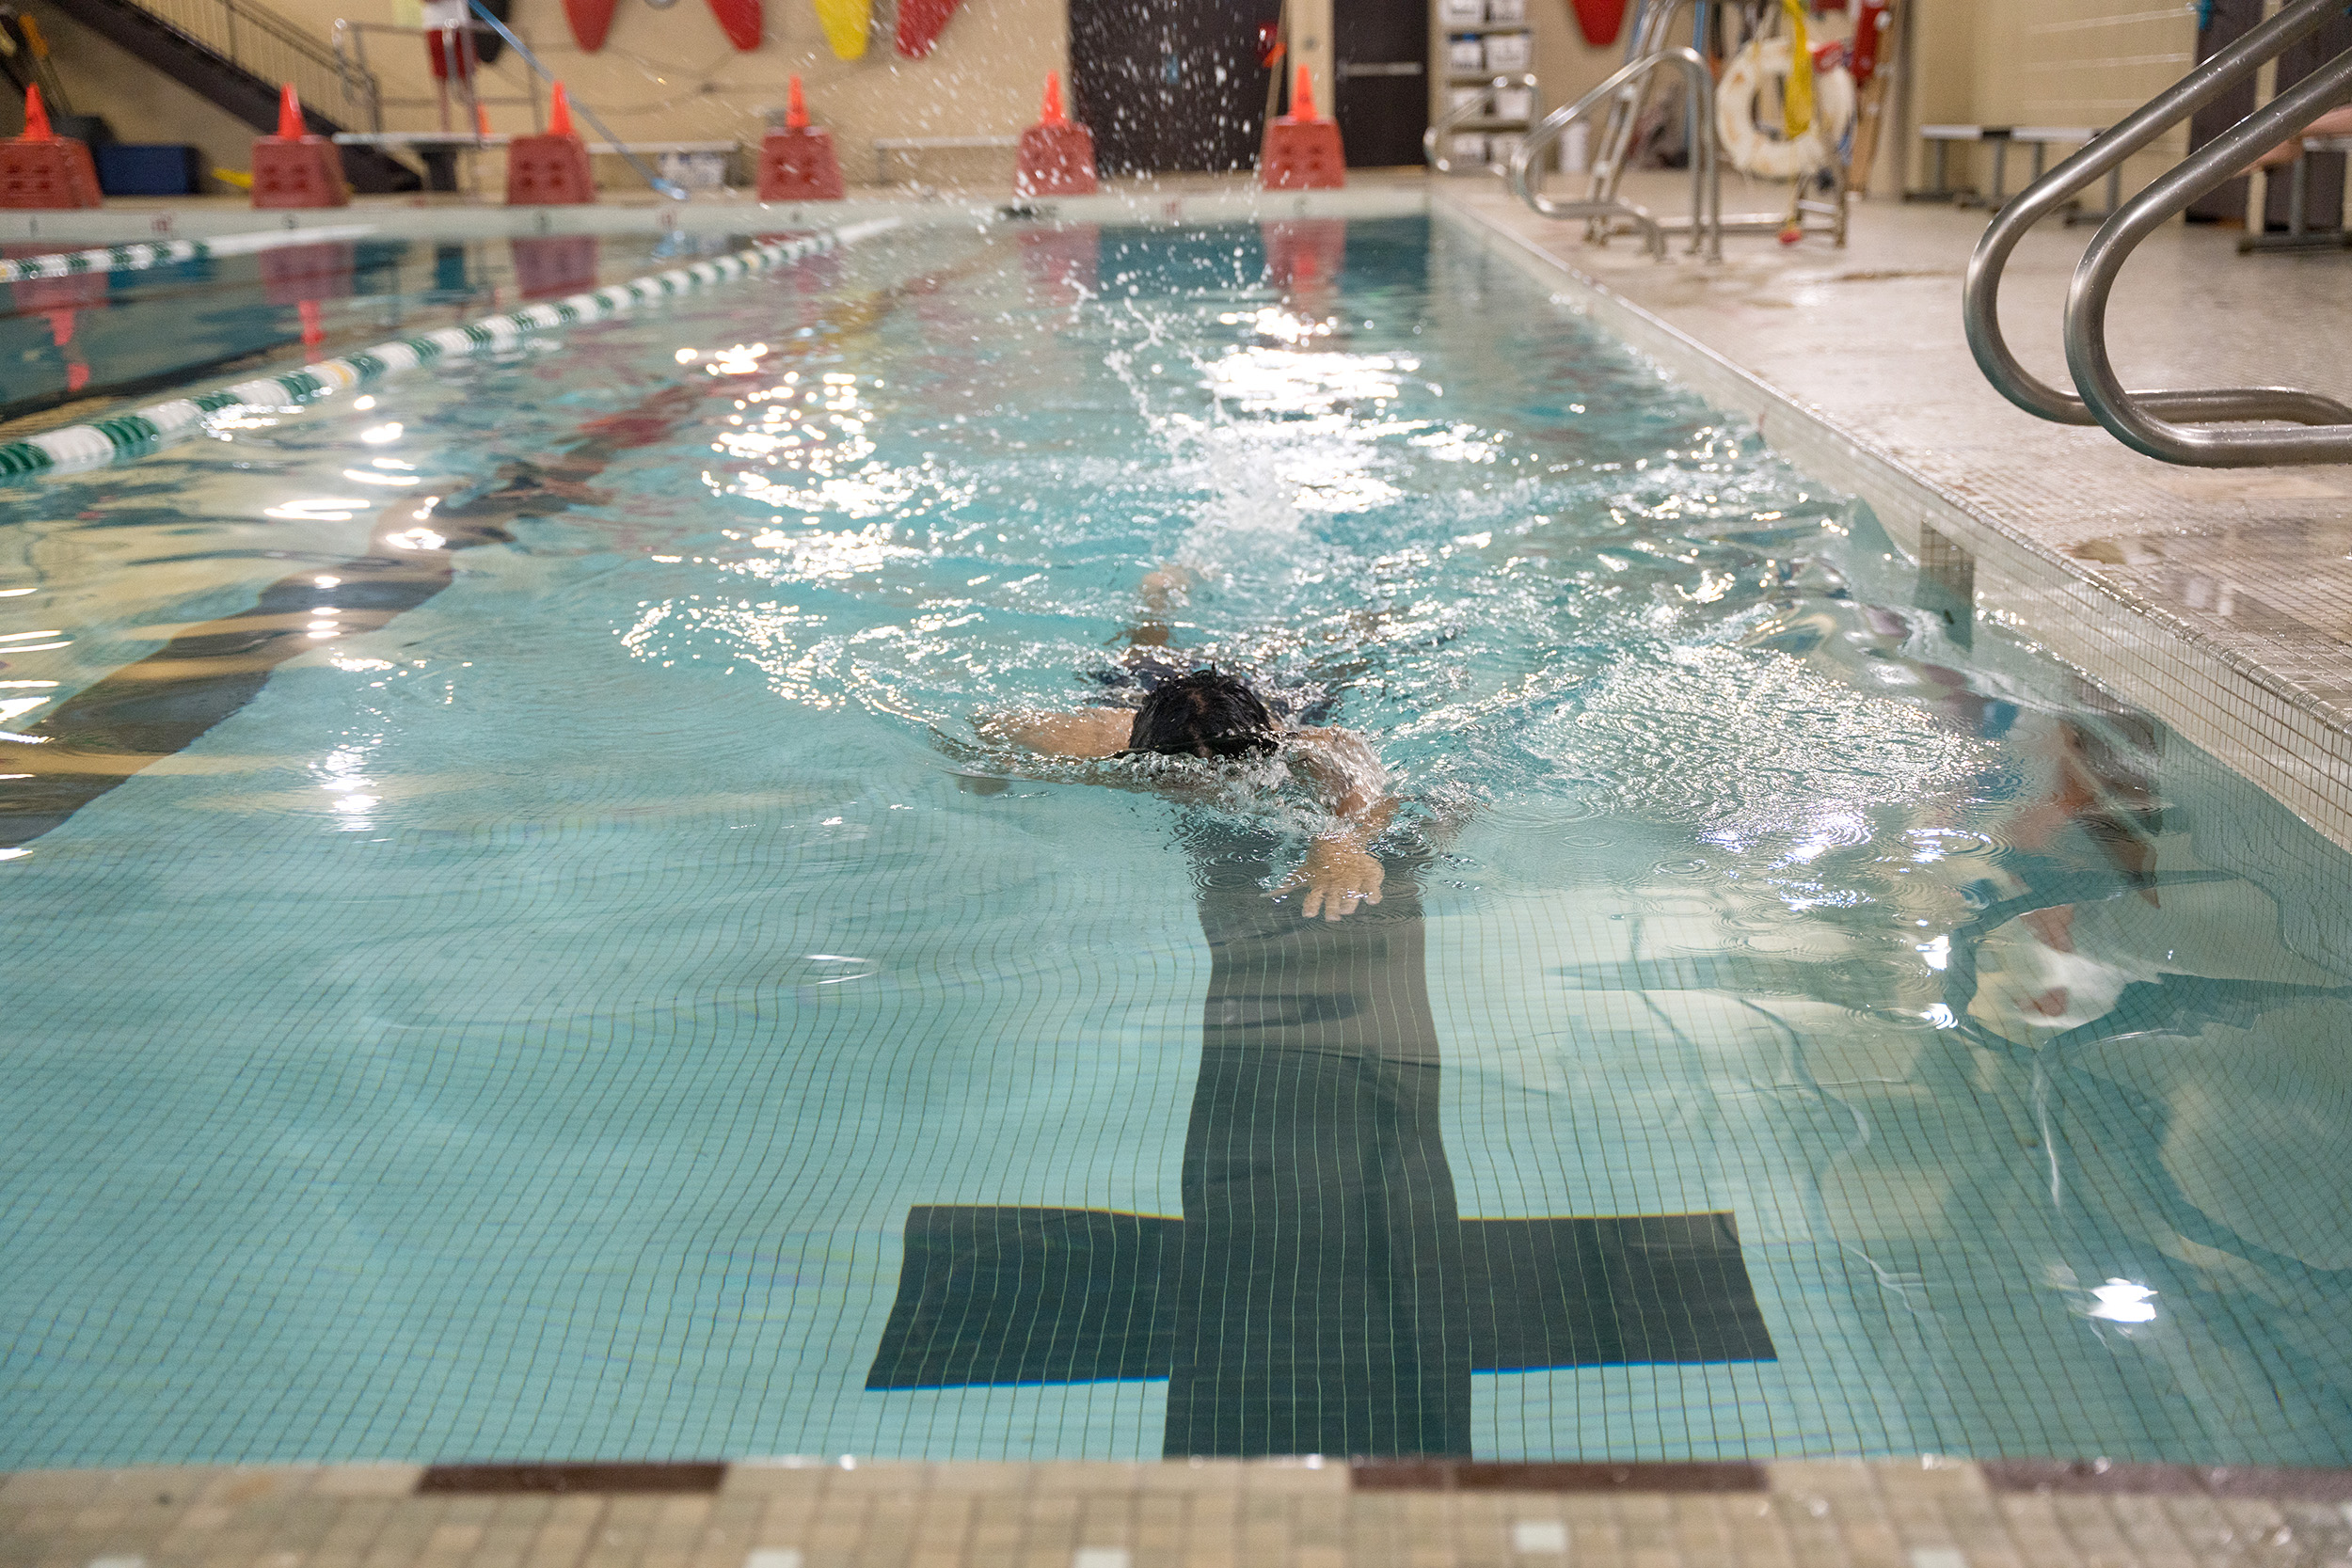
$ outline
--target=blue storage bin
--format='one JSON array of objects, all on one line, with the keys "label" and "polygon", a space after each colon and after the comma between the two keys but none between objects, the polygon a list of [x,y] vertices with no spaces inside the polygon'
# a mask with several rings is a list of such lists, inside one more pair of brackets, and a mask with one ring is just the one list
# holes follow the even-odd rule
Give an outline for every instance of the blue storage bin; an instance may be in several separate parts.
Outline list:
[{"label": "blue storage bin", "polygon": [[102,191],[108,196],[186,196],[198,193],[202,177],[199,149],[185,144],[136,144],[111,142],[91,147]]}]

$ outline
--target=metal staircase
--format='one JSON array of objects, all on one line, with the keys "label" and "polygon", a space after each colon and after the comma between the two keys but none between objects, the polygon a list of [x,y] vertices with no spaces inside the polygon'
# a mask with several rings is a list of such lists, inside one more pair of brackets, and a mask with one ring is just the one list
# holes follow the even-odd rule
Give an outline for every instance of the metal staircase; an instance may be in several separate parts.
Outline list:
[{"label": "metal staircase", "polygon": [[2064,323],[2064,344],[2078,396],[2052,387],[2024,369],[2005,341],[1997,314],[2002,272],[2017,243],[2031,227],[2178,122],[2212,104],[2341,10],[2345,0],[2291,0],[2277,15],[2218,52],[2195,71],[2026,188],[1990,223],[1968,263],[1963,312],[1972,352],[1987,379],[2018,407],[2058,423],[2104,425],[2123,443],[2150,456],[2186,466],[2229,467],[2352,462],[2352,406],[2318,393],[2282,387],[2125,390],[2113,367],[2106,344],[2106,315],[2115,278],[2135,247],[2158,228],[2332,106],[2352,102],[2352,49],[2323,64],[2116,209],[2093,237],[2072,279]]},{"label": "metal staircase", "polygon": [[[295,24],[252,0],[74,0],[72,18],[262,133],[276,130],[280,85],[294,84],[310,131],[327,136],[380,119],[381,90],[372,73],[356,69]],[[407,165],[378,150],[347,146],[342,153],[345,177],[362,193],[418,190],[422,181]]]}]

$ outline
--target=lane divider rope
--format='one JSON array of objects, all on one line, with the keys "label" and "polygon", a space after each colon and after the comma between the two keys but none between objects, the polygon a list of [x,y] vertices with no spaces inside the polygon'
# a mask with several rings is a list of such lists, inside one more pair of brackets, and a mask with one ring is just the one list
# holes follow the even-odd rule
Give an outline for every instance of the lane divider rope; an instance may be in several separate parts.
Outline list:
[{"label": "lane divider rope", "polygon": [[0,260],[0,283],[146,269],[191,261],[232,257],[296,245],[328,243],[368,236],[376,232],[375,225],[348,225],[226,236],[216,239],[141,243]]},{"label": "lane divider rope", "polygon": [[646,304],[757,274],[897,228],[898,219],[877,219],[788,242],[771,243],[554,301],[545,302],[426,335],[382,343],[361,352],[203,394],[171,400],[134,411],[0,445],[0,483],[42,474],[82,471],[149,452],[172,438],[192,433],[212,416],[242,407],[284,407],[375,383],[400,372],[441,359],[508,348],[536,330],[615,317]]}]

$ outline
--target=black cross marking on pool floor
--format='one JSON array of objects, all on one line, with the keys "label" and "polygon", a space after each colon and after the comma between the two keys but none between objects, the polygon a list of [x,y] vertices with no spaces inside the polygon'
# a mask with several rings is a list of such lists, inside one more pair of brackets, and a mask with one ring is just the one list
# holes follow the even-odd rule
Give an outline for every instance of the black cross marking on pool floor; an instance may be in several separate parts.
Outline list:
[{"label": "black cross marking on pool floor", "polygon": [[1462,1221],[1438,1132],[1438,1049],[1427,997],[1418,887],[1392,870],[1385,902],[1336,925],[1304,920],[1263,893],[1277,846],[1271,838],[1196,822],[1184,829],[1212,958],[1200,1068],[1181,1168],[1182,1218],[1053,1208],[926,1206],[909,1212],[899,1291],[866,1386],[875,1390],[1168,1377],[1167,1455],[1468,1454],[1472,1371],[1646,1363],[1773,1359],[1729,1213]]}]

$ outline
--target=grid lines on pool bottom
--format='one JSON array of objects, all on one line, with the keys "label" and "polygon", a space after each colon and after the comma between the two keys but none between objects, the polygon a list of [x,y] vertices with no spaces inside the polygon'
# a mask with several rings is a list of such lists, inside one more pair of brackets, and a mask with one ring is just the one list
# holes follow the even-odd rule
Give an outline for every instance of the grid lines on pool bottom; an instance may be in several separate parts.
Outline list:
[{"label": "grid lines on pool bottom", "polygon": [[[1044,788],[983,799],[852,726],[784,786],[739,747],[618,754],[557,784],[488,776],[364,832],[328,809],[251,813],[260,736],[335,744],[349,710],[344,672],[303,665],[191,750],[192,765],[132,780],[10,868],[25,896],[5,1171],[12,1227],[9,1464],[837,1452],[957,1457],[1159,1454],[1173,1425],[1170,1385],[1151,1378],[874,1388],[915,1210],[939,1204],[1192,1218],[1204,1073],[1247,1115],[1303,1129],[1297,1172],[1336,1171],[1340,1212],[1380,1208],[1387,1228],[1342,1234],[1333,1275],[1268,1278],[1270,1299],[1321,1323],[1360,1240],[1428,1246],[1427,1266],[1390,1271],[1389,1328],[1435,1335],[1407,1390],[1394,1344],[1357,1362],[1361,1384],[1451,1444],[1480,1453],[1657,1457],[1987,1449],[2310,1462],[2338,1457],[2323,1277],[2293,1294],[2169,1267],[2164,1150],[2110,1063],[2060,1085],[2073,1196],[2049,1204],[2020,1132],[2033,1069],[1915,1018],[1874,1017],[1768,985],[1660,973],[1661,956],[1722,953],[1718,904],[1664,876],[1638,832],[1580,883],[1534,895],[1447,895],[1404,865],[1391,908],[1327,940],[1263,899],[1269,847],[1108,792]],[[1613,1216],[1724,1216],[1770,1351],[1474,1370],[1461,1226]],[[2121,1340],[2078,1310],[2102,1267],[2161,1282],[2170,1339]],[[1251,1040],[1344,1061],[1319,1099],[1235,1058]],[[223,823],[197,852],[151,854],[193,819]]]}]

